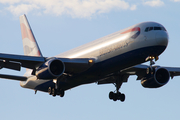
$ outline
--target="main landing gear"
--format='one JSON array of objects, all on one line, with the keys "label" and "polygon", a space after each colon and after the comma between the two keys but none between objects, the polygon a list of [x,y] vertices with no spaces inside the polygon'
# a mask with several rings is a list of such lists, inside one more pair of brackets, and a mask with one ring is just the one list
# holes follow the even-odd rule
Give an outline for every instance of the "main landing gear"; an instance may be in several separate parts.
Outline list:
[{"label": "main landing gear", "polygon": [[53,80],[54,84],[55,82],[55,87],[49,87],[48,90],[49,95],[52,95],[54,98],[56,95],[60,95],[58,96],[63,97],[65,93],[65,91],[64,90],[59,88],[59,80]]},{"label": "main landing gear", "polygon": [[122,82],[123,82],[121,78],[123,77],[119,75],[117,78],[115,83],[114,84],[116,88],[115,92],[112,92],[112,90],[109,94],[109,99],[114,101],[121,100],[119,101],[124,102],[125,100],[125,94],[121,94],[123,93],[119,92],[120,86],[121,88]]},{"label": "main landing gear", "polygon": [[57,94],[58,95],[61,97],[63,97],[65,93],[65,91],[63,90],[58,89],[51,87],[49,87],[48,90],[49,95],[52,95],[54,98]]},{"label": "main landing gear", "polygon": [[115,93],[111,91],[109,94],[109,99],[110,99],[114,101],[120,100],[122,102],[126,101],[125,100],[125,95],[119,92],[119,91]]}]

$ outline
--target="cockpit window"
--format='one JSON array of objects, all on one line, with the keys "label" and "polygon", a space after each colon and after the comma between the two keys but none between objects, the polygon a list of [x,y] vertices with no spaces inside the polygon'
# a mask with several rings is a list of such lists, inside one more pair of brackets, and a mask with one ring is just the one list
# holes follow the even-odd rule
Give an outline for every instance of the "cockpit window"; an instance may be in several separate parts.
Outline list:
[{"label": "cockpit window", "polygon": [[154,27],[154,30],[162,30],[161,27]]},{"label": "cockpit window", "polygon": [[145,30],[145,32],[148,32],[149,28],[148,26]]},{"label": "cockpit window", "polygon": [[163,27],[148,27],[145,29],[145,33],[146,32],[153,30],[161,30],[165,31],[167,30]]},{"label": "cockpit window", "polygon": [[166,30],[163,26],[162,28],[161,26],[162,30],[166,31]]},{"label": "cockpit window", "polygon": [[151,27],[150,26],[149,31],[153,30],[153,27]]}]

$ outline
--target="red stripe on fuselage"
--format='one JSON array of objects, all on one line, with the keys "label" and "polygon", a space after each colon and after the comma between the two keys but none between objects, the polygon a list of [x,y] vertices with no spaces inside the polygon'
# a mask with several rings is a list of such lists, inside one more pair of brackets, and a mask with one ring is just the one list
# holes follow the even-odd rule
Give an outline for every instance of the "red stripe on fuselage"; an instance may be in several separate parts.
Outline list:
[{"label": "red stripe on fuselage", "polygon": [[124,34],[135,31],[140,31],[140,28],[139,27],[135,27],[135,28],[130,29],[123,32],[120,34]]}]

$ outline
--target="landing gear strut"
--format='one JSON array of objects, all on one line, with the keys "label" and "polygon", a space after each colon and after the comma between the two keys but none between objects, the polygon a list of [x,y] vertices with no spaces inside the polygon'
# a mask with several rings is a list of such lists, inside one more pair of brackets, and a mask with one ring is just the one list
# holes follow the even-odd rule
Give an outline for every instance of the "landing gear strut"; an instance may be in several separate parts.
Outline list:
[{"label": "landing gear strut", "polygon": [[155,62],[153,60],[157,61],[159,58],[158,56],[148,56],[146,59],[146,61],[150,61],[150,66],[151,67],[147,68],[147,74],[153,74],[155,71],[153,67],[151,66],[155,64]]},{"label": "landing gear strut", "polygon": [[117,78],[115,83],[114,84],[116,88],[115,92],[111,92],[113,91],[109,92],[109,99],[115,101],[120,100],[122,102],[126,101],[125,100],[125,94],[121,94],[123,93],[119,92],[120,86],[121,88],[122,82],[123,82],[121,78],[123,77],[119,75]]}]

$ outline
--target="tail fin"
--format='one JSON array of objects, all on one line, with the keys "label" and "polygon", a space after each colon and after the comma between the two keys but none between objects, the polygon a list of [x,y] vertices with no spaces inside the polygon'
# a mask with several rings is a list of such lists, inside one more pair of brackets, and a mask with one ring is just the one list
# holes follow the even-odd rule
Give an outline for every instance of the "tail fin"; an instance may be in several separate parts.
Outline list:
[{"label": "tail fin", "polygon": [[42,54],[37,43],[31,28],[29,24],[25,14],[20,16],[20,21],[21,31],[23,44],[24,54],[30,56],[42,56]]}]

